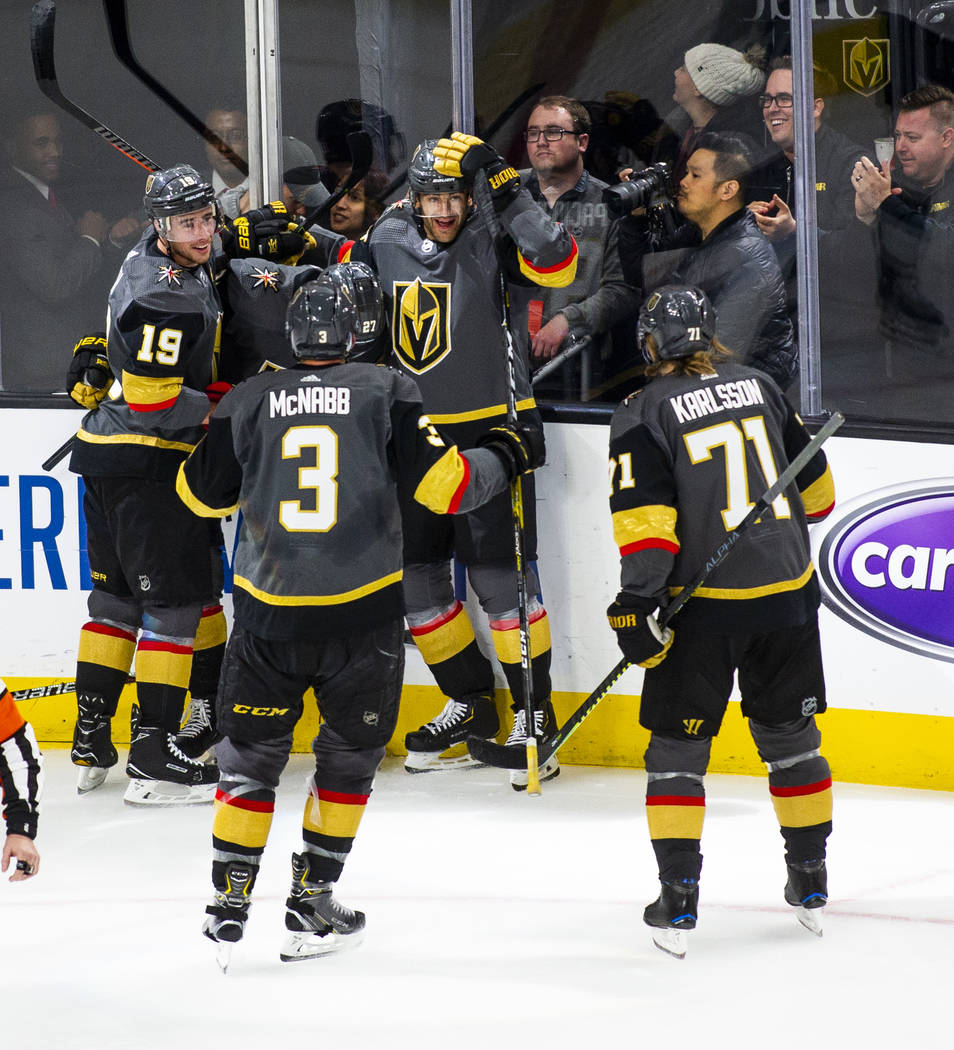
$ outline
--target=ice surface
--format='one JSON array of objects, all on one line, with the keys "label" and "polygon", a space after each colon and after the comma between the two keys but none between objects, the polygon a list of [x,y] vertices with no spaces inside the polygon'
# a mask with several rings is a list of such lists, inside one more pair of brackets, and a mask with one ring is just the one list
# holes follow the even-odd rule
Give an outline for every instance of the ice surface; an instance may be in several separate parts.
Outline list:
[{"label": "ice surface", "polygon": [[213,946],[198,933],[209,896],[211,806],[151,811],[123,806],[121,764],[98,791],[78,798],[67,751],[49,751],[39,846],[43,870],[31,883],[0,882],[0,1042],[4,1050],[205,1050],[210,1046],[281,1050],[306,1044],[340,1050],[363,1047],[483,1050],[694,1046],[712,1049],[954,1046],[948,1002],[954,967],[954,797],[944,793],[835,784],[835,829],[829,849],[830,893],[823,940],[802,929],[781,896],[785,878],[781,842],[764,779],[710,775],[699,922],[682,963],[657,951],[641,921],[642,907],[655,896],[655,869],[642,807],[646,775],[640,771],[567,766],[538,799],[514,793],[499,770],[409,776],[397,759],[386,759],[338,893],[343,901],[368,913],[365,943],[352,952],[291,965],[279,962],[290,852],[299,846],[301,811],[310,756],[293,756],[286,772],[245,938],[235,949],[228,976],[218,973]]}]

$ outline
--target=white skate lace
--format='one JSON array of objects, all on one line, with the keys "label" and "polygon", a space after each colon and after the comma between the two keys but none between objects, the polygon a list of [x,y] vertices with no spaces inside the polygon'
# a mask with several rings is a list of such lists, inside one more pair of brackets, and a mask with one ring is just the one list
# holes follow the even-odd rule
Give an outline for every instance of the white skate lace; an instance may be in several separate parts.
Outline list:
[{"label": "white skate lace", "polygon": [[[522,709],[515,713],[514,724],[506,742],[506,746],[526,745],[526,711]],[[539,741],[542,735],[543,723],[543,712],[534,710],[534,723],[535,735]]]},{"label": "white skate lace", "polygon": [[207,707],[208,701],[201,698],[192,698],[186,720],[178,732],[178,736],[190,739],[199,737],[207,729],[212,727]]},{"label": "white skate lace", "polygon": [[452,699],[447,702],[441,713],[433,720],[422,727],[428,732],[436,736],[444,729],[454,726],[466,717],[469,711],[469,705],[465,702]]},{"label": "white skate lace", "polygon": [[190,766],[202,768],[203,764],[201,761],[191,758],[184,753],[178,746],[176,742],[176,735],[169,733],[167,736],[167,745],[170,752],[176,759]]}]

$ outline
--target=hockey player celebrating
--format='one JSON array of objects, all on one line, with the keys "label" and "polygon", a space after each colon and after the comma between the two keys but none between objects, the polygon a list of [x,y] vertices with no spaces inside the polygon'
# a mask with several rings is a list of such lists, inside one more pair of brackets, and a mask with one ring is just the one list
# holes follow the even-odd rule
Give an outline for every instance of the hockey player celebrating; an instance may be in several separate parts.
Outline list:
[{"label": "hockey player celebrating", "polygon": [[227,967],[231,946],[242,938],[253,888],[272,819],[276,791],[308,687],[314,687],[323,720],[314,744],[315,771],[304,809],[301,852],[292,855],[292,881],[285,922],[289,934],[280,958],[290,961],[321,955],[360,941],[366,917],[338,902],[332,894],[362,819],[375,774],[397,720],[404,665],[400,509],[396,490],[403,486],[435,513],[466,513],[504,489],[513,478],[543,463],[543,443],[539,430],[521,423],[487,429],[476,449],[463,453],[446,443],[425,415],[416,385],[395,370],[347,361],[360,321],[349,291],[354,285],[353,264],[336,265],[298,290],[289,307],[288,329],[296,366],[247,379],[221,401],[205,438],[180,468],[176,487],[183,501],[198,514],[221,517],[241,507],[243,518],[235,560],[235,626],[228,645],[218,699],[218,724],[224,738],[217,748],[220,776],[213,827],[213,900],[202,932],[217,943],[220,966]]},{"label": "hockey player celebrating", "polygon": [[[98,787],[117,758],[109,727],[135,653],[139,716],[126,767],[130,780],[124,799],[133,804],[177,804],[211,801],[218,773],[196,759],[213,740],[207,705],[214,695],[225,642],[225,619],[218,601],[222,585],[218,527],[190,512],[176,496],[174,484],[178,466],[202,435],[216,397],[217,346],[221,314],[210,265],[218,216],[211,185],[188,165],[179,165],[148,176],[143,203],[151,224],[124,262],[108,301],[107,360],[91,359],[72,369],[88,377],[94,364],[116,376],[122,390],[85,416],[73,446],[70,468],[85,478],[84,508],[93,588],[88,601],[90,619],[81,630],[76,677],[78,712],[71,758],[80,768],[79,791]],[[189,685],[201,712],[189,721],[184,736],[176,737]],[[76,351],[101,356],[101,348],[91,344]]]},{"label": "hockey player celebrating", "polygon": [[[392,363],[418,383],[429,419],[462,449],[468,449],[489,425],[506,420],[509,375],[501,329],[502,309],[497,278],[499,264],[504,266],[516,317],[534,285],[562,287],[574,279],[578,249],[569,233],[545,214],[519,185],[519,176],[490,146],[471,136],[455,135],[451,140],[426,140],[415,151],[409,169],[409,198],[390,208],[352,252],[351,259],[368,258],[380,279],[391,323]],[[515,719],[507,744],[525,747],[526,733],[511,503],[505,493],[478,510],[448,520],[407,498],[403,500],[405,583],[408,627],[447,701],[433,720],[406,736],[407,770],[418,773],[455,762],[440,756],[470,735],[492,738],[499,728],[492,664],[480,650],[465,609],[455,596],[450,569],[451,555],[467,566],[470,582],[489,620],[494,647],[511,690]],[[535,736],[545,740],[557,730],[550,698],[550,638],[547,617],[534,581],[529,611]],[[520,419],[541,426],[529,383],[525,347],[517,355],[516,401]],[[501,235],[496,245],[485,216],[475,210],[471,190],[479,171],[485,173]],[[524,485],[527,562],[536,559],[533,481]],[[517,790],[527,788],[527,772],[513,772],[511,780]],[[560,771],[555,757],[539,772],[543,780]]]},{"label": "hockey player celebrating", "polygon": [[750,495],[771,485],[810,440],[804,426],[774,383],[761,372],[728,362],[728,353],[715,339],[715,315],[703,292],[689,286],[666,286],[653,293],[641,309],[638,329],[650,383],[623,402],[613,415],[610,437],[611,512],[621,559],[621,590],[607,612],[624,657],[647,668],[640,703],[640,724],[652,732],[645,759],[648,777],[646,808],[661,884],[659,898],[643,912],[657,946],[679,957],[685,955],[687,932],[696,926],[706,774],[712,739],[719,730],[737,671],[743,712],[768,774],[769,788],[785,844],[788,879],[783,895],[806,927],[821,934],[820,911],[827,901],[826,842],[832,826],[831,770],[819,751],[821,737],[813,716],[827,709],[817,619],[819,589],[811,561],[806,521],[824,518],[834,505],[834,487],[823,451],[818,452],[771,508],[739,541],[739,549],[718,566],[674,619],[674,631],[659,632],[653,613],[681,588],[751,508]]},{"label": "hockey player celebrating", "polygon": [[32,727],[22,718],[4,682],[0,679],[0,796],[3,802],[3,816],[6,826],[6,835],[0,855],[0,871],[5,873],[14,859],[15,865],[9,881],[22,881],[38,873],[41,858],[34,842],[37,834],[39,810],[38,802],[42,787],[42,759]]}]

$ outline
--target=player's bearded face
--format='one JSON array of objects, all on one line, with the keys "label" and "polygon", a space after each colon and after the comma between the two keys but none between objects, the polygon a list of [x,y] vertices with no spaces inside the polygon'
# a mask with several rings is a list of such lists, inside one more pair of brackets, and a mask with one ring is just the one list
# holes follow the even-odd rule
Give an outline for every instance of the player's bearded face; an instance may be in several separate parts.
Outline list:
[{"label": "player's bearded face", "polygon": [[190,267],[207,263],[211,255],[213,238],[217,223],[215,210],[209,206],[198,211],[171,217],[168,223],[168,229],[159,229],[161,240],[165,242],[168,254],[179,264]]},{"label": "player's bearded face", "polygon": [[426,234],[430,239],[443,244],[451,243],[457,236],[465,220],[469,203],[469,196],[463,192],[448,193],[422,194],[418,196],[417,206]]}]

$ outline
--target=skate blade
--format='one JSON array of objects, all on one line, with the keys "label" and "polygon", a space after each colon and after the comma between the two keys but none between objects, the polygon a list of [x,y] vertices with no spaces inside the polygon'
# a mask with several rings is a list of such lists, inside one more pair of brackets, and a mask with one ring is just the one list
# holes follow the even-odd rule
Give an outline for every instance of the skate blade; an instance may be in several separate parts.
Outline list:
[{"label": "skate blade", "polygon": [[316,958],[344,950],[349,950],[359,945],[363,941],[364,928],[350,934],[340,935],[332,931],[322,936],[307,932],[291,932],[283,945],[280,954],[281,961],[290,962]]},{"label": "skate blade", "polygon": [[[552,758],[539,769],[539,779],[541,784],[554,779],[560,774],[559,760]],[[528,784],[528,775],[526,770],[510,772],[510,784],[514,791],[522,792],[527,790]]]},{"label": "skate blade", "polygon": [[124,796],[124,801],[126,805],[164,807],[213,803],[217,784],[195,785],[186,785],[165,781],[131,778]]},{"label": "skate blade", "polygon": [[81,795],[85,794],[99,787],[105,782],[108,772],[108,768],[92,766],[84,767],[78,767],[77,793]]},{"label": "skate blade", "polygon": [[227,974],[231,960],[232,953],[235,946],[233,942],[215,941],[215,956],[216,962],[222,974]]},{"label": "skate blade", "polygon": [[823,920],[822,916],[823,908],[808,909],[798,905],[795,910],[796,917],[801,925],[812,933],[819,937],[823,937]]},{"label": "skate blade", "polygon": [[441,759],[442,752],[416,752],[408,751],[405,761],[405,771],[412,774],[434,772],[449,772],[470,769],[484,768],[484,764],[475,760],[467,753]]},{"label": "skate blade", "polygon": [[668,928],[652,928],[652,938],[654,945],[662,951],[677,959],[685,959],[688,943],[687,931]]}]

